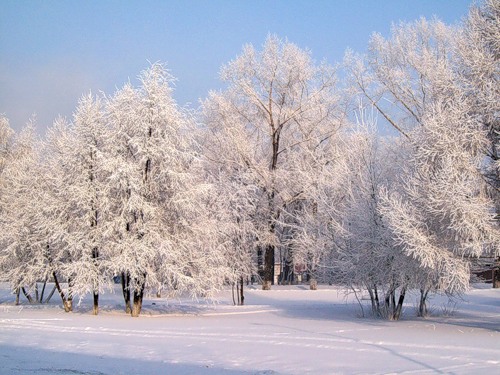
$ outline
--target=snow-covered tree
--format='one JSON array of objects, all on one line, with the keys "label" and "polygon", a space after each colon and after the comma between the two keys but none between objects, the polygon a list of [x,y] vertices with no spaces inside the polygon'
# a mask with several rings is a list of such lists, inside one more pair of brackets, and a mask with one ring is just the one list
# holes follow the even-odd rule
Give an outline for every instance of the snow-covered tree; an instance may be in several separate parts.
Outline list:
[{"label": "snow-covered tree", "polygon": [[[14,132],[10,127],[8,119],[2,115],[0,115],[0,204],[0,216],[3,215],[4,207],[3,209],[3,204],[5,204],[5,199],[3,199],[4,192],[7,187],[3,172],[5,168],[10,162],[14,162],[12,152],[12,145],[14,137]],[[3,248],[8,244],[0,241],[1,248]]]},{"label": "snow-covered tree", "polygon": [[457,60],[461,83],[466,94],[471,99],[472,114],[475,120],[483,124],[484,129],[487,133],[488,143],[485,153],[487,157],[487,169],[485,174],[491,186],[497,205],[500,205],[500,201],[498,197],[498,191],[500,184],[498,161],[500,159],[499,152],[499,147],[500,118],[498,108],[500,97],[500,0],[487,0],[479,6],[472,7],[456,42]]},{"label": "snow-covered tree", "polygon": [[8,119],[2,115],[0,115],[0,176],[2,172],[6,163],[7,163],[12,145],[13,135],[14,137],[14,132],[10,127]]},{"label": "snow-covered tree", "polygon": [[425,311],[425,296],[431,291],[461,292],[467,288],[470,274],[467,257],[480,255],[489,248],[495,248],[498,238],[497,230],[492,215],[492,201],[487,195],[482,173],[484,149],[487,145],[487,134],[473,114],[477,109],[475,100],[461,80],[454,55],[457,47],[457,35],[462,35],[459,29],[447,26],[437,20],[429,21],[422,19],[416,22],[394,26],[391,37],[386,39],[377,34],[373,35],[366,59],[355,58],[351,52],[347,57],[351,81],[359,94],[378,110],[379,115],[399,132],[404,155],[398,188],[404,181],[403,188],[394,189],[394,184],[387,185],[379,195],[379,213],[395,241],[394,247],[407,257],[406,264],[419,270],[419,278],[405,277],[406,285],[421,288],[422,296],[420,311]]},{"label": "snow-covered tree", "polygon": [[284,244],[283,231],[283,213],[302,197],[305,187],[303,182],[292,179],[293,164],[302,154],[304,149],[314,147],[335,134],[341,123],[342,115],[339,109],[335,75],[333,69],[325,64],[318,65],[314,64],[308,51],[302,50],[295,45],[271,35],[266,41],[261,51],[256,51],[252,45],[245,46],[241,55],[221,69],[221,79],[229,85],[224,92],[211,92],[208,99],[203,103],[204,121],[210,130],[215,133],[219,143],[230,153],[221,152],[217,162],[228,165],[227,170],[232,170],[250,180],[250,184],[257,187],[253,200],[258,202],[257,213],[254,217],[258,230],[256,246],[264,252],[263,287],[268,289],[274,281],[275,251]]},{"label": "snow-covered tree", "polygon": [[[408,258],[408,262],[417,261],[421,274],[427,277],[420,280],[423,295],[427,295],[429,289],[457,293],[467,289],[470,275],[467,257],[481,255],[485,249],[496,246],[498,237],[491,212],[492,202],[485,194],[485,187],[480,172],[483,161],[482,151],[486,144],[486,133],[472,116],[474,105],[472,98],[463,89],[454,66],[452,56],[455,46],[453,35],[456,30],[445,26],[438,21],[422,20],[409,24],[402,24],[394,28],[392,37],[387,40],[378,35],[373,36],[366,64],[350,58],[352,78],[359,91],[406,140],[407,163],[402,178],[404,189],[399,192],[392,191],[389,185],[382,196],[380,211],[398,246]],[[382,98],[393,105],[383,107]]]},{"label": "snow-covered tree", "polygon": [[484,180],[480,172],[483,161],[482,151],[485,147],[486,135],[479,124],[470,117],[470,100],[457,91],[456,97],[449,95],[423,118],[423,127],[411,133],[411,141],[413,148],[411,164],[412,168],[405,176],[405,197],[393,195],[386,198],[383,212],[394,234],[403,246],[407,255],[418,260],[422,267],[429,268],[435,271],[436,283],[433,287],[452,293],[465,291],[468,287],[470,273],[467,258],[480,256],[489,249],[497,249],[499,243],[498,230],[494,221],[493,201],[488,197]]},{"label": "snow-covered tree", "polygon": [[[354,291],[360,287],[367,290],[371,300],[372,312],[375,316],[382,316],[397,320],[401,312],[402,303],[412,275],[417,274],[414,264],[408,261],[395,242],[380,212],[381,188],[390,187],[391,191],[398,191],[399,160],[401,153],[395,140],[379,138],[372,129],[367,128],[354,133],[351,142],[357,144],[357,152],[351,160],[351,191],[347,199],[343,222],[344,240],[340,245],[337,276],[342,284]],[[398,304],[395,299],[399,291]]]},{"label": "snow-covered tree", "polygon": [[[7,186],[3,173],[5,167],[12,159],[12,146],[14,131],[10,128],[8,119],[2,115],[0,115],[0,204],[0,216],[4,216],[4,209],[5,199],[3,199],[4,192]],[[8,244],[0,241],[0,245],[2,249]],[[1,278],[5,280],[4,276]]]},{"label": "snow-covered tree", "polygon": [[29,301],[33,301],[31,294],[35,292],[35,301],[43,301],[43,295],[38,295],[38,281],[46,282],[57,269],[56,261],[52,256],[46,229],[47,219],[45,215],[46,211],[46,202],[47,183],[41,161],[41,156],[43,152],[43,145],[36,135],[34,122],[32,120],[19,134],[14,137],[7,161],[2,172],[2,193],[0,198],[1,212],[1,220],[0,243],[2,243],[0,262],[2,270],[2,278],[10,283],[12,288],[17,294],[21,291],[25,294]]},{"label": "snow-covered tree", "polygon": [[226,276],[230,285],[236,285],[238,304],[244,305],[244,282],[253,276],[256,271],[256,252],[258,232],[258,227],[256,222],[258,203],[258,187],[254,185],[252,177],[245,169],[237,169],[236,165],[228,164],[227,160],[233,157],[238,158],[232,149],[230,143],[223,141],[217,131],[210,131],[204,128],[201,134],[203,155],[206,181],[211,183],[213,191],[209,210],[215,215],[218,245],[223,249],[228,272]]},{"label": "snow-covered tree", "polygon": [[[178,107],[172,97],[171,76],[162,64],[154,64],[140,75],[141,86],[137,89],[127,84],[108,101],[106,111],[111,133],[108,142],[110,176],[108,180],[111,200],[112,219],[107,225],[111,238],[112,253],[108,261],[109,267],[114,274],[121,275],[123,290],[127,311],[131,310],[132,317],[140,314],[145,287],[165,288],[171,291],[189,291],[193,294],[203,294],[221,285],[222,281],[213,280],[217,275],[217,264],[221,258],[209,252],[215,248],[211,237],[212,225],[200,221],[208,216],[203,215],[205,186],[200,182],[196,169],[195,156],[188,118]],[[130,309],[130,295],[133,291],[133,305]]]},{"label": "snow-covered tree", "polygon": [[90,94],[82,97],[75,112],[73,124],[69,124],[59,119],[48,133],[47,171],[50,175],[52,184],[51,190],[54,207],[52,220],[61,256],[65,261],[61,272],[70,284],[69,296],[82,296],[92,292],[94,300],[93,314],[97,314],[99,294],[109,280],[101,261],[105,254],[104,220],[106,216],[108,196],[106,189],[106,176],[104,150],[104,120],[101,99]]},{"label": "snow-covered tree", "polygon": [[349,51],[344,62],[348,70],[353,88],[353,94],[359,94],[371,105],[375,107],[381,116],[385,120],[398,132],[404,136],[416,126],[422,124],[423,116],[431,109],[436,96],[445,96],[449,87],[447,85],[452,79],[452,72],[450,60],[450,55],[453,51],[453,35],[459,31],[455,28],[446,25],[437,19],[429,20],[423,18],[417,21],[392,26],[390,39],[376,33],[371,37],[366,55],[362,58]]},{"label": "snow-covered tree", "polygon": [[306,271],[313,290],[318,280],[331,282],[332,273],[336,272],[334,264],[338,261],[335,255],[339,242],[343,235],[342,224],[345,206],[350,189],[350,167],[349,158],[354,150],[359,151],[358,146],[351,148],[347,141],[349,137],[346,133],[329,142],[324,142],[312,148],[299,160],[294,161],[298,168],[294,169],[295,180],[306,182],[303,198],[295,207],[295,211],[288,211],[288,226],[295,232],[293,238],[290,239],[290,246],[293,250],[293,263]]},{"label": "snow-covered tree", "polygon": [[[500,211],[500,126],[500,117],[498,109],[500,98],[500,0],[486,0],[478,6],[473,6],[470,10],[468,17],[464,23],[462,31],[457,37],[457,64],[459,68],[461,83],[468,95],[473,101],[473,107],[471,113],[475,120],[481,123],[487,135],[487,144],[484,151],[485,155],[485,161],[483,167],[483,173],[489,187],[489,195],[494,199],[498,219]],[[497,257],[496,279],[493,283],[494,287],[500,287],[500,270],[498,266],[500,259],[498,250],[487,255]]]}]

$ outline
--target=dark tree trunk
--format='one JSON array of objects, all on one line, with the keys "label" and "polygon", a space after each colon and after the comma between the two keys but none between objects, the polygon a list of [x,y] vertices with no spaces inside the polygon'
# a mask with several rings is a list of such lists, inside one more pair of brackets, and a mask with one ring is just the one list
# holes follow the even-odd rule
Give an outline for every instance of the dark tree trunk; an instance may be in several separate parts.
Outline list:
[{"label": "dark tree trunk", "polygon": [[368,287],[367,290],[369,294],[371,303],[372,313],[374,315],[376,314],[375,301],[374,294],[371,288]]},{"label": "dark tree trunk", "polygon": [[47,279],[44,280],[46,281],[44,281],[42,289],[39,300],[40,303],[43,303],[43,299],[47,283]]},{"label": "dark tree trunk", "polygon": [[121,282],[125,305],[125,312],[129,314],[132,310],[131,311],[130,296],[130,274],[127,272],[122,272],[121,277]]},{"label": "dark tree trunk", "polygon": [[263,286],[263,290],[270,290],[274,282],[274,273],[275,253],[275,249],[273,245],[268,245],[265,250],[264,271]]},{"label": "dark tree trunk", "polygon": [[376,306],[376,310],[377,316],[380,316],[380,302],[379,297],[378,290],[376,285],[374,285],[373,290]]},{"label": "dark tree trunk", "polygon": [[429,290],[420,289],[420,298],[418,314],[419,317],[425,317],[428,315],[427,300]]},{"label": "dark tree trunk", "polygon": [[[264,258],[263,283],[263,290],[270,290],[272,285],[274,284],[274,275],[275,253],[275,246],[270,244],[266,246]],[[274,199],[275,195],[274,186],[269,194],[268,192],[268,205],[270,217],[268,219],[268,226],[271,238],[275,236],[275,223],[274,221],[275,217]],[[272,165],[271,170],[274,170],[276,166],[276,161],[273,155],[273,161]],[[274,143],[273,148],[274,150]]]},{"label": "dark tree trunk", "polygon": [[[99,295],[98,285],[94,286],[93,297],[93,315],[98,315],[98,311]],[[92,255],[93,263],[96,269],[98,269],[99,263],[99,250],[96,246],[92,250]],[[94,210],[94,219],[92,223],[91,227],[93,227],[97,226],[97,216],[98,214],[96,210]]]},{"label": "dark tree trunk", "polygon": [[257,247],[257,271],[259,276],[263,279],[264,275],[264,268],[263,251],[261,247],[259,247],[261,246]]},{"label": "dark tree trunk", "polygon": [[401,290],[397,305],[393,316],[394,320],[399,320],[402,312],[403,304],[406,292],[406,287],[403,287]]},{"label": "dark tree trunk", "polygon": [[388,317],[391,313],[391,306],[390,302],[391,298],[391,294],[393,294],[393,291],[391,290],[387,292],[385,296],[385,309]]},{"label": "dark tree trunk", "polygon": [[27,299],[30,304],[32,304],[33,303],[33,299],[31,295],[28,293],[27,292],[23,286],[21,289],[23,293]]},{"label": "dark tree trunk", "polygon": [[283,272],[280,276],[280,284],[283,285],[289,285],[291,284],[290,279],[291,281],[291,273],[290,268],[288,262],[288,260],[286,260],[283,268]]},{"label": "dark tree trunk", "polygon": [[391,294],[391,311],[395,312],[396,308],[396,290],[393,290]]},{"label": "dark tree trunk", "polygon": [[238,288],[238,304],[240,305],[244,305],[244,298],[245,300],[244,293],[244,280],[242,275],[239,280],[239,282],[237,286]]},{"label": "dark tree trunk", "polygon": [[143,296],[143,292],[141,287],[140,290],[134,290],[134,295],[132,308],[131,315],[133,317],[137,317],[139,316],[142,309]]},{"label": "dark tree trunk", "polygon": [[287,250],[286,255],[284,261],[283,271],[281,275],[280,276],[280,283],[283,285],[289,285],[293,284],[294,278],[293,252],[293,248],[289,246]]},{"label": "dark tree trunk", "polygon": [[401,315],[402,311],[403,304],[406,292],[406,286],[401,288],[401,289],[397,305],[396,302],[396,287],[392,287],[386,295],[385,300],[385,305],[387,317],[390,320],[399,320]]},{"label": "dark tree trunk", "polygon": [[72,311],[72,300],[68,300],[61,287],[55,272],[52,273],[54,279],[55,285],[57,289],[62,300],[64,310],[66,311],[64,312],[68,312]]},{"label": "dark tree trunk", "polygon": [[19,305],[20,289],[21,288],[17,288],[15,292],[16,296],[15,305]]},{"label": "dark tree trunk", "polygon": [[70,278],[68,278],[68,290],[67,301],[68,311],[72,311],[73,303],[72,305],[73,299],[73,280]]},{"label": "dark tree trunk", "polygon": [[54,285],[54,286],[46,299],[43,303],[45,303],[45,304],[49,302],[56,290],[56,285]]},{"label": "dark tree trunk", "polygon": [[380,317],[381,314],[380,309],[380,304],[378,298],[378,293],[375,285],[373,288],[369,287],[367,288],[370,296],[372,312],[373,316],[378,317]]},{"label": "dark tree trunk", "polygon": [[98,291],[94,291],[93,296],[93,315],[98,315],[98,309],[99,293]]},{"label": "dark tree trunk", "polygon": [[145,285],[145,276],[144,274],[144,279],[139,286],[134,289],[134,294],[132,310],[131,315],[133,317],[137,317],[139,316],[142,309],[143,298]]},{"label": "dark tree trunk", "polygon": [[495,266],[492,271],[492,284],[493,288],[500,288],[500,257],[498,257]]}]

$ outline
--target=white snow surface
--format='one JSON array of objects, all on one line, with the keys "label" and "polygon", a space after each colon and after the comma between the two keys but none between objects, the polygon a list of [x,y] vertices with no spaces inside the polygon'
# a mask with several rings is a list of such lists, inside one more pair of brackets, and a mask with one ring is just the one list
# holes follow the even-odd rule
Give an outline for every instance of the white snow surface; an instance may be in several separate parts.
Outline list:
[{"label": "white snow surface", "polygon": [[[138,319],[124,313],[120,290],[102,296],[100,314],[96,316],[91,315],[91,296],[83,300],[72,313],[64,313],[55,294],[49,305],[30,305],[24,302],[16,307],[6,284],[0,284],[0,374],[74,374],[100,375],[131,374],[368,374],[500,373],[500,290],[491,289],[491,285],[476,284],[464,297],[450,304],[445,297],[435,296],[431,301],[432,316],[424,319],[415,317],[417,293],[408,295],[403,320],[392,322],[361,316],[361,310],[353,296],[346,297],[341,290],[333,286],[322,286],[316,291],[308,290],[307,286],[274,286],[272,291],[262,291],[258,285],[246,288],[246,306],[233,306],[230,290],[222,292],[215,301],[147,297],[143,311]],[[362,300],[366,313],[370,301]]]}]

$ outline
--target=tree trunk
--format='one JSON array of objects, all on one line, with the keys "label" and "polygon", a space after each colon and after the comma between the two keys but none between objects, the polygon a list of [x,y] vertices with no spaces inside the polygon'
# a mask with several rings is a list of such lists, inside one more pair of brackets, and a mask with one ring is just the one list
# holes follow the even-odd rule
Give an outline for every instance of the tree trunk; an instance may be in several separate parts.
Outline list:
[{"label": "tree trunk", "polygon": [[262,290],[271,290],[272,283],[270,282],[272,281],[263,281],[262,288]]},{"label": "tree trunk", "polygon": [[500,288],[500,256],[497,260],[496,264],[492,271],[492,284],[493,288]]},{"label": "tree trunk", "polygon": [[381,315],[379,298],[378,297],[378,292],[376,286],[372,286],[374,287],[368,287],[367,289],[370,296],[372,312],[373,316],[378,317],[382,316]]},{"label": "tree trunk", "polygon": [[429,291],[429,290],[420,289],[420,298],[418,314],[419,317],[426,317],[428,314],[427,303],[427,298]]},{"label": "tree trunk", "polygon": [[[263,283],[263,290],[270,290],[272,285],[274,284],[274,275],[275,253],[275,246],[270,244],[266,246],[264,258]],[[270,237],[274,237],[275,233],[274,212],[274,200],[275,192],[273,187],[271,191],[268,195],[268,203],[270,216],[268,219],[268,228],[270,233]],[[273,165],[271,169],[274,170],[276,161],[273,155]]]},{"label": "tree trunk", "polygon": [[47,279],[44,280],[46,281],[44,281],[42,289],[39,300],[40,303],[43,303],[43,299],[47,283]]},{"label": "tree trunk", "polygon": [[58,279],[55,272],[52,273],[54,279],[55,285],[57,289],[62,300],[64,310],[66,311],[64,312],[68,312],[72,311],[72,300],[68,300],[65,295],[58,281]]},{"label": "tree trunk", "polygon": [[385,312],[386,316],[385,317],[390,319],[392,315],[391,314],[392,310],[391,309],[391,304],[390,302],[391,298],[391,294],[395,293],[391,290],[387,292],[385,296]]},{"label": "tree trunk", "polygon": [[45,304],[49,302],[53,295],[56,289],[56,288],[55,284],[54,286],[46,299],[43,303],[45,303]]},{"label": "tree trunk", "polygon": [[244,281],[243,276],[241,276],[239,281],[238,290],[238,304],[240,305],[244,305],[244,298],[245,300],[244,293]]},{"label": "tree trunk", "polygon": [[375,317],[376,315],[375,299],[373,291],[370,287],[367,287],[367,290],[369,294],[371,303],[372,313]]},{"label": "tree trunk", "polygon": [[68,298],[63,303],[64,308],[65,312],[72,312],[72,304],[73,300]]},{"label": "tree trunk", "polygon": [[293,252],[292,248],[289,247],[285,258],[285,263],[283,269],[283,273],[280,277],[281,283],[283,285],[292,285],[294,280],[293,261]]},{"label": "tree trunk", "polygon": [[93,296],[93,315],[98,315],[98,309],[99,293],[98,291],[94,291]]},{"label": "tree trunk", "polygon": [[30,304],[34,303],[33,302],[33,299],[29,293],[28,294],[23,286],[21,289],[23,293],[27,299]]},{"label": "tree trunk", "polygon": [[72,311],[73,293],[72,294],[73,286],[73,282],[71,278],[68,278],[68,289],[67,304],[69,311]]},{"label": "tree trunk", "polygon": [[265,250],[264,271],[263,286],[263,290],[270,290],[274,282],[274,277],[275,249],[273,245],[268,245]]},{"label": "tree trunk", "polygon": [[[98,315],[99,290],[99,285],[95,285],[94,287],[93,296],[93,315]],[[96,246],[92,249],[92,253],[93,263],[97,270],[98,268],[99,270],[99,250]],[[94,218],[92,222],[91,227],[96,227],[97,225],[97,220],[98,214],[97,210],[94,210]]]},{"label": "tree trunk", "polygon": [[236,283],[232,282],[231,287],[232,295],[233,305],[236,305],[237,303],[235,297],[235,284]]},{"label": "tree trunk", "polygon": [[139,316],[142,309],[142,306],[144,293],[146,278],[146,274],[143,274],[143,279],[138,287],[136,286],[134,290],[134,294],[132,310],[131,315],[133,317],[137,317]]},{"label": "tree trunk", "polygon": [[20,289],[21,288],[17,288],[15,292],[16,294],[16,296],[15,305],[19,305]]},{"label": "tree trunk", "polygon": [[376,312],[378,317],[380,317],[381,313],[380,308],[380,302],[379,297],[378,290],[376,285],[374,285],[373,290],[376,306]]},{"label": "tree trunk", "polygon": [[121,277],[121,282],[125,305],[125,311],[128,315],[132,311],[130,301],[130,276],[128,272],[122,272]]},{"label": "tree trunk", "polygon": [[395,312],[396,308],[396,290],[394,289],[391,294],[391,311],[394,312]]},{"label": "tree trunk", "polygon": [[406,287],[402,287],[398,301],[393,317],[394,320],[399,320],[402,312],[402,309],[406,291]]},{"label": "tree trunk", "polygon": [[406,287],[401,288],[400,296],[398,300],[398,304],[396,304],[396,296],[397,286],[392,285],[385,296],[385,311],[386,317],[390,320],[398,320],[400,316],[402,309],[402,305],[405,297]]},{"label": "tree trunk", "polygon": [[399,320],[402,313],[402,309],[405,296],[406,292],[406,286],[401,287],[401,289],[397,305],[396,302],[396,287],[393,286],[387,293],[385,297],[385,304],[386,312],[385,310],[386,315],[389,320]]},{"label": "tree trunk", "polygon": [[259,245],[257,248],[257,273],[263,280],[264,274],[264,265],[263,254],[263,250]]}]

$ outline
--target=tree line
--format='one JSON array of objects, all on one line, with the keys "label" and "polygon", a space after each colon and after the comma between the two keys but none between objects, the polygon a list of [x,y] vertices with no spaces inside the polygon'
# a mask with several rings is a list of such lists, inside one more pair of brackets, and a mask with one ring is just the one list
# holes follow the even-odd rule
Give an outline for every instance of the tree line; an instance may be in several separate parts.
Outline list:
[{"label": "tree line", "polygon": [[[140,74],[138,87],[128,83],[111,95],[83,95],[71,119],[58,118],[43,138],[38,136],[33,119],[16,135],[3,115],[0,119],[0,280],[9,282],[13,292],[43,302],[46,282],[52,281],[66,311],[72,311],[74,298],[92,294],[97,315],[100,294],[112,289],[115,278],[121,281],[125,310],[133,316],[139,316],[145,292],[189,293],[194,296],[206,296],[228,284],[237,285],[238,303],[244,303],[243,284],[258,273],[266,290],[276,281],[275,264],[281,264],[279,283],[293,282],[296,269],[306,269],[312,286],[318,281],[336,283],[350,290],[365,290],[370,297],[373,315],[394,319],[400,318],[406,291],[420,289],[419,315],[426,315],[429,292],[462,293],[469,287],[471,262],[481,256],[500,257],[498,221],[500,177],[499,147],[500,115],[500,1],[488,0],[471,8],[468,17],[458,26],[449,26],[436,19],[395,24],[388,38],[374,33],[364,56],[347,50],[344,61],[335,67],[314,61],[310,52],[276,36],[269,36],[260,50],[246,44],[240,55],[221,68],[220,76],[226,89],[211,92],[196,111],[179,107],[172,96],[172,76],[163,64],[155,63]],[[381,136],[376,129],[382,122],[392,127],[393,136]]]}]

